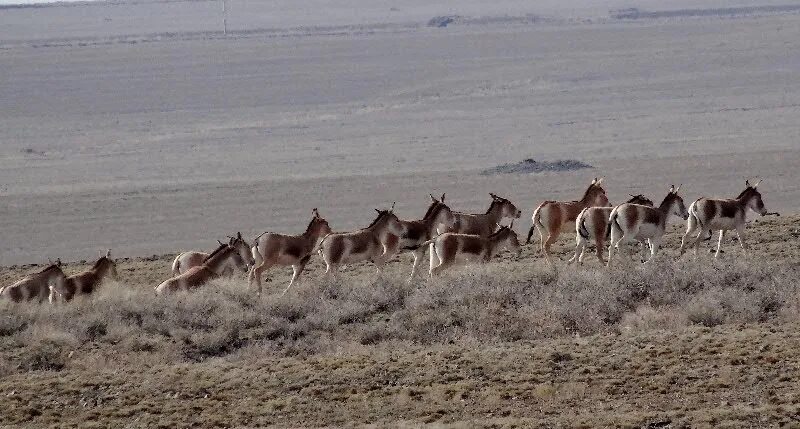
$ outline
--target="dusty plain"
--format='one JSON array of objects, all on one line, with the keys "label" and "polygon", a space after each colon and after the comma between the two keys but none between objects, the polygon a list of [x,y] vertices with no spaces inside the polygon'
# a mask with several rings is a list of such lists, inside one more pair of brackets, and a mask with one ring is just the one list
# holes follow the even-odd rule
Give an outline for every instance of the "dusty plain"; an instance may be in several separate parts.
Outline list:
[{"label": "dusty plain", "polygon": [[[527,2],[392,2],[349,0],[336,7],[327,2],[279,2],[231,1],[228,35],[220,33],[218,2],[144,1],[0,9],[0,284],[6,285],[56,256],[68,262],[65,272],[78,272],[107,247],[119,256],[120,280],[109,284],[93,299],[59,306],[0,304],[0,426],[25,427],[457,426],[526,427],[800,427],[799,267],[800,155],[800,13],[769,8],[781,2],[675,1],[673,8],[693,8],[666,18],[614,19],[608,9],[636,6],[651,11],[661,3]],[[168,276],[172,258],[179,250],[204,249],[237,230],[249,238],[266,230],[299,233],[316,206],[336,230],[356,229],[372,220],[373,208],[397,203],[401,218],[421,217],[430,193],[442,194],[456,211],[484,211],[491,191],[514,200],[526,213],[515,227],[523,237],[539,200],[578,198],[591,177],[604,176],[612,202],[640,192],[658,201],[672,183],[683,183],[684,198],[737,195],[746,177],[761,177],[765,204],[783,217],[752,218],[747,230],[753,252],[745,258],[735,241],[727,241],[721,261],[712,262],[705,242],[699,260],[676,254],[682,224],[672,222],[661,259],[649,267],[632,261],[606,272],[591,255],[579,271],[564,266],[574,239],[567,233],[557,245],[559,269],[548,268],[530,245],[517,261],[504,254],[495,263],[428,281],[405,282],[411,259],[403,254],[379,277],[368,264],[348,267],[334,283],[321,278],[321,262],[312,259],[306,280],[284,297],[278,296],[290,274],[284,269],[269,273],[264,296],[255,297],[241,278],[218,282],[198,294],[158,299],[149,291]],[[579,159],[595,169],[533,174],[482,175],[483,169],[524,159]],[[427,20],[441,15],[459,15],[446,28],[428,27]]]}]

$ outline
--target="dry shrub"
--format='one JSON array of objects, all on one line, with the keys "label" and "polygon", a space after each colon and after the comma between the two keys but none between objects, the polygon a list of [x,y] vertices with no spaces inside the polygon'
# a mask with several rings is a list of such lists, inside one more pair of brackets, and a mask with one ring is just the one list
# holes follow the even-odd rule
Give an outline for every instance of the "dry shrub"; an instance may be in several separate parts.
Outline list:
[{"label": "dry shrub", "polygon": [[689,324],[712,326],[725,323],[795,320],[800,313],[796,266],[763,262],[670,260],[664,258],[649,265],[637,265],[613,270],[567,267],[557,273],[542,263],[503,262],[459,268],[433,280],[419,279],[409,285],[403,273],[344,275],[337,280],[308,280],[297,285],[285,295],[256,296],[242,280],[217,281],[195,292],[156,297],[150,289],[137,289],[118,284],[104,288],[94,297],[56,305],[0,303],[0,343],[6,359],[2,370],[55,370],[71,364],[65,357],[72,350],[94,351],[100,349],[123,356],[148,354],[147,362],[194,361],[239,354],[241,350],[279,355],[306,355],[348,347],[361,347],[387,342],[430,344],[458,341],[480,343],[524,340],[612,332],[636,332],[657,329],[679,329]]},{"label": "dry shrub", "polygon": [[634,312],[626,313],[620,322],[620,331],[623,333],[630,333],[634,334],[639,333],[658,330],[668,330],[675,331],[688,325],[689,321],[685,312],[677,310],[671,307],[665,307],[655,308],[646,304],[637,308]]}]

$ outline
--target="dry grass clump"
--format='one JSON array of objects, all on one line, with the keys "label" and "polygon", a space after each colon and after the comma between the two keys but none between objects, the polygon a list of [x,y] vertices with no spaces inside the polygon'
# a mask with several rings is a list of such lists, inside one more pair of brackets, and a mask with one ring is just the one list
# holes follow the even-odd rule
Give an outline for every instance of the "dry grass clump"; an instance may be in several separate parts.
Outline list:
[{"label": "dry grass clump", "polygon": [[343,276],[336,281],[308,280],[284,295],[255,296],[241,280],[221,281],[194,293],[157,298],[149,289],[131,288],[122,284],[109,284],[94,298],[53,306],[0,304],[0,352],[3,356],[0,373],[46,370],[58,371],[70,365],[72,352],[102,350],[106,360],[143,359],[152,364],[182,361],[195,362],[236,353],[245,348],[275,355],[309,355],[350,345],[370,345],[393,341],[425,345],[458,342],[501,342],[594,334],[676,329],[692,324],[704,326],[795,319],[800,312],[800,296],[797,283],[798,269],[790,264],[746,263],[742,260],[705,262],[660,260],[653,265],[613,269],[582,269],[554,271],[544,265],[507,262],[465,268],[435,279],[408,284],[402,274]]}]

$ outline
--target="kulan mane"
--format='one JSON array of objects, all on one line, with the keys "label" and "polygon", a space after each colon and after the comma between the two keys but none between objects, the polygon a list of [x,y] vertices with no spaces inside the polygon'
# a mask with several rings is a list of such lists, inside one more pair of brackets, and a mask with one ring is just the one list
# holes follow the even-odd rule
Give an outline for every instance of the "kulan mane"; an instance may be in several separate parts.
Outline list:
[{"label": "kulan mane", "polygon": [[204,263],[208,261],[213,257],[216,255],[229,247],[227,244],[221,244],[220,246],[205,258],[202,262]]},{"label": "kulan mane", "polygon": [[431,218],[444,204],[442,202],[436,201],[438,202],[432,202],[429,207],[424,216],[423,215],[423,220],[427,220]]},{"label": "kulan mane", "polygon": [[503,200],[493,199],[489,207],[486,211],[486,214],[489,214],[492,210],[497,204],[501,204],[506,200]]},{"label": "kulan mane", "polygon": [[314,218],[313,216],[307,227],[305,231],[305,233],[309,233],[311,231],[312,227],[317,219],[316,215]]},{"label": "kulan mane", "polygon": [[746,195],[751,194],[756,191],[755,188],[751,187],[752,186],[748,186],[734,199],[741,199],[745,197]]},{"label": "kulan mane", "polygon": [[604,192],[603,188],[598,185],[593,183],[586,190],[581,200],[581,201],[585,201],[589,199],[592,195],[599,193],[603,193]]},{"label": "kulan mane", "polygon": [[100,257],[95,263],[94,262],[93,269],[97,269],[101,267],[104,264],[110,262],[110,261],[107,257],[103,256],[104,257]]},{"label": "kulan mane", "polygon": [[378,215],[367,228],[373,227],[375,225],[382,219],[389,214],[389,211],[387,210],[383,210],[385,211],[380,211]]},{"label": "kulan mane", "polygon": [[35,274],[43,274],[53,269],[58,268],[59,268],[58,264],[51,264],[43,269],[37,273]]}]

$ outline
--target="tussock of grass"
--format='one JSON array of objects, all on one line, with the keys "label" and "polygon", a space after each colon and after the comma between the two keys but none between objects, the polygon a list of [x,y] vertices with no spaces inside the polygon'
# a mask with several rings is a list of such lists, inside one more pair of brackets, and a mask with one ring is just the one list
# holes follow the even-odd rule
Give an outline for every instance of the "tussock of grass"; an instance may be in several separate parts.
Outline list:
[{"label": "tussock of grass", "polygon": [[255,296],[241,280],[219,282],[195,293],[157,298],[150,290],[134,289],[121,284],[109,285],[91,299],[53,306],[1,304],[0,339],[6,359],[0,370],[6,373],[42,370],[58,371],[71,364],[70,352],[99,348],[130,359],[145,355],[148,362],[194,362],[237,353],[244,348],[278,356],[308,355],[352,345],[371,345],[394,341],[421,345],[473,342],[490,343],[606,333],[632,333],[667,329],[676,330],[691,324],[707,326],[793,319],[800,313],[797,269],[791,265],[738,260],[708,263],[662,260],[652,265],[610,270],[598,269],[562,270],[557,274],[545,266],[506,262],[465,268],[442,277],[408,284],[400,274],[343,278],[334,281],[308,280],[284,295]]}]

